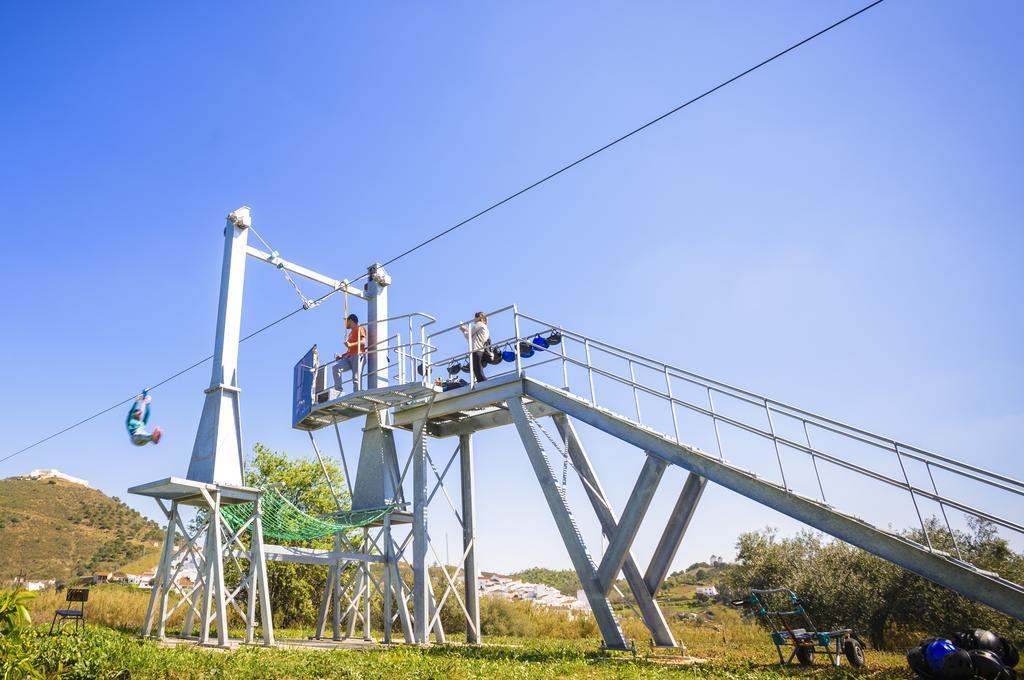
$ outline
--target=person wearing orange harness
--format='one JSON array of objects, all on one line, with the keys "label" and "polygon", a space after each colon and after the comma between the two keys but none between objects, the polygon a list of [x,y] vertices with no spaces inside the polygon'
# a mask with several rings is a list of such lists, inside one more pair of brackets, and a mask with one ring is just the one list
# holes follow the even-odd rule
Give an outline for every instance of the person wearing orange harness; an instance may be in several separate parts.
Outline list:
[{"label": "person wearing orange harness", "polygon": [[358,318],[355,314],[349,314],[344,325],[349,332],[346,342],[346,350],[344,354],[336,355],[336,362],[333,367],[334,388],[339,392],[343,392],[342,385],[342,372],[347,370],[352,372],[353,391],[361,390],[361,366],[363,356],[366,350],[366,328],[359,325]]}]

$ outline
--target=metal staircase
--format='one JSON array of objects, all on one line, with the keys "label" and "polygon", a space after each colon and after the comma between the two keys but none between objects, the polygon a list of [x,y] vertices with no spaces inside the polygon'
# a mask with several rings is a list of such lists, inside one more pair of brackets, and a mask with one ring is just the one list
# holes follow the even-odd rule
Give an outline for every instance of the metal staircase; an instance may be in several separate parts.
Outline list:
[{"label": "metal staircase", "polygon": [[[483,429],[514,425],[608,648],[629,648],[608,598],[622,576],[656,646],[677,645],[656,599],[709,481],[1018,619],[1024,619],[1024,586],[972,564],[959,539],[981,522],[996,529],[1015,551],[1024,547],[1024,482],[886,437],[651,359],[522,313],[514,305],[488,314],[491,341],[504,355],[486,368],[487,380],[478,384],[469,369],[470,347],[458,324],[432,333],[434,318],[417,313],[423,324],[386,338],[379,351],[390,359],[374,387],[338,397],[315,391],[319,378],[309,385],[310,407],[293,425],[311,433],[353,419],[367,419],[356,486],[378,490],[386,476],[377,440],[366,437],[380,430],[380,414],[386,411],[387,429],[410,429],[415,442],[403,470],[412,469],[412,529],[398,553],[412,540],[414,642],[425,643],[434,622],[428,567],[428,506],[434,495],[425,485],[431,468],[440,486],[457,453],[461,461],[463,566],[469,593],[476,581],[471,437]],[[631,494],[619,513],[612,509],[574,423],[586,424],[637,449],[616,464],[616,477],[641,463]],[[597,555],[584,541],[564,478],[571,465],[607,540],[603,554]],[[689,471],[669,516],[647,518],[651,502],[670,464]],[[649,563],[643,570],[631,550],[642,523],[661,519],[665,525]],[[440,474],[428,460],[426,441],[458,437],[459,445]],[[470,627],[477,631],[478,609],[468,598],[464,610]],[[551,464],[557,450],[567,466],[560,477]],[[544,427],[550,419],[558,434]]]},{"label": "metal staircase", "polygon": [[[647,456],[688,470],[692,474],[675,510],[687,516],[671,519],[647,574],[647,589],[653,595],[680,540],[706,481],[711,481],[1005,613],[1024,620],[1024,587],[969,563],[956,539],[971,522],[989,522],[1018,550],[1024,541],[1024,482],[849,425],[686,371],[524,314],[513,306],[491,315],[491,338],[500,338],[503,312],[510,333],[493,343],[516,353],[509,370],[444,396],[472,403],[468,395],[476,392],[486,404],[488,392],[508,394],[510,387],[496,387],[517,380],[516,399],[504,399],[529,453],[544,486],[548,479],[557,505],[565,508],[567,530],[577,530],[528,412],[512,402],[572,417],[643,450]],[[609,532],[609,549],[595,573],[604,592],[617,574],[661,473],[646,466],[617,525],[629,523],[615,555],[615,531]],[[464,350],[428,363],[440,368],[468,356]],[[447,328],[427,338],[434,357]],[[454,415],[472,419],[475,411],[468,408]],[[581,578],[595,565],[588,554]],[[546,343],[555,334],[561,342]],[[493,425],[508,422],[492,417]]]}]

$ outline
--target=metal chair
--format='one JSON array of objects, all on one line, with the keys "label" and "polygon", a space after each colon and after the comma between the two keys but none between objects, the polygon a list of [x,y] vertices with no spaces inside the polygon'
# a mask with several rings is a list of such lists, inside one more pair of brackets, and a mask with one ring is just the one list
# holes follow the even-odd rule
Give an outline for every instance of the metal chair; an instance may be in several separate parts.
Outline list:
[{"label": "metal chair", "polygon": [[66,597],[66,603],[80,603],[78,609],[61,609],[55,610],[54,618],[51,624],[50,634],[53,634],[55,625],[59,632],[66,620],[73,620],[75,623],[75,631],[78,632],[80,623],[83,630],[85,627],[85,619],[84,610],[89,594],[89,589],[68,589]]}]

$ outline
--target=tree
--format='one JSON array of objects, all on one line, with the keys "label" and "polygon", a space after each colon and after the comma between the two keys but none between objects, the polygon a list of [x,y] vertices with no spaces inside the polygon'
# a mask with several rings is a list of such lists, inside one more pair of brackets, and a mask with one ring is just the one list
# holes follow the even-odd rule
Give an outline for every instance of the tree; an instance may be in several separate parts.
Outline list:
[{"label": "tree", "polygon": [[[819,533],[803,532],[792,538],[780,539],[773,529],[741,535],[738,541],[738,564],[725,577],[724,584],[730,600],[745,597],[751,589],[786,587],[797,591],[817,627],[850,627],[869,637],[874,647],[883,647],[895,631],[901,630],[925,637],[932,635],[946,635],[960,629],[989,628],[1011,638],[1024,634],[1024,625],[877,557],[839,541],[826,541]],[[933,547],[954,554],[953,537],[965,560],[1018,582],[1024,577],[1024,556],[1014,552],[989,523],[973,522],[966,532],[957,531],[952,537],[944,524],[933,518],[924,523]],[[924,544],[923,531],[906,531],[907,537]]]},{"label": "tree", "polygon": [[[278,491],[304,512],[317,516],[337,511],[331,488],[318,461],[310,458],[290,457],[285,453],[272,450],[257,442],[246,465],[245,484],[263,488],[272,483],[285,483]],[[327,578],[327,567],[316,565],[270,562],[268,566],[268,581],[272,608],[276,625],[297,627],[314,625],[318,608]],[[344,478],[337,464],[329,458],[324,458],[323,463],[338,496],[339,502],[345,510],[350,507],[350,499],[344,488]],[[304,547],[332,548],[332,538],[328,536],[315,541],[301,542]]]}]

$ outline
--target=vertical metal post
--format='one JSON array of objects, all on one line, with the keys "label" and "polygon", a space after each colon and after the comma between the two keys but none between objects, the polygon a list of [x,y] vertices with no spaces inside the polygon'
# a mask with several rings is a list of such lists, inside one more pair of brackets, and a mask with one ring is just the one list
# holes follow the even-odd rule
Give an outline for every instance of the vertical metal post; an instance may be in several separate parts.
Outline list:
[{"label": "vertical metal post", "polygon": [[212,551],[213,533],[216,528],[212,520],[213,504],[211,503],[207,512],[204,542],[204,577],[203,602],[199,624],[200,632],[199,644],[206,646],[209,642],[212,605],[215,594],[214,577],[214,564],[217,560],[211,558]]},{"label": "vertical metal post", "polygon": [[711,391],[710,386],[706,386],[712,418],[714,428],[716,437],[716,441],[720,460],[724,461],[724,454],[720,434],[719,426],[717,417],[715,415],[715,408]]},{"label": "vertical metal post", "polygon": [[346,563],[338,559],[335,566],[332,587],[332,639],[339,642],[342,638],[342,633],[341,629],[342,619],[343,570]]},{"label": "vertical metal post", "polygon": [[391,527],[391,518],[390,513],[384,516],[383,521],[384,562],[382,619],[383,631],[383,644],[392,644],[393,606],[393,595],[392,564],[394,559],[392,546]]},{"label": "vertical metal post", "polygon": [[593,374],[592,363],[589,339],[584,339],[584,344],[587,368],[591,394],[591,403],[595,406],[597,405],[594,379]]},{"label": "vertical metal post", "polygon": [[214,492],[215,506],[211,514],[211,527],[213,531],[213,539],[214,563],[213,568],[216,603],[216,615],[218,639],[218,647],[228,647],[228,626],[223,554],[224,550],[220,513],[221,501],[221,495],[219,489]]},{"label": "vertical metal post", "polygon": [[520,340],[520,330],[519,315],[517,310],[513,310],[514,324],[514,328],[515,338],[514,343],[516,360],[515,362],[517,375],[521,376],[523,372],[522,365],[522,358],[520,354],[519,344]]},{"label": "vertical metal post", "polygon": [[633,394],[637,416],[637,422],[643,424],[636,381],[634,362],[630,359],[628,362],[629,366],[630,377]]},{"label": "vertical metal post", "polygon": [[[370,561],[363,561],[365,591],[365,598],[363,602],[363,637],[364,641],[372,641],[371,620],[371,605],[372,581],[370,571]],[[370,546],[369,529],[363,528],[363,551],[365,555],[369,555],[371,549]]]},{"label": "vertical metal post", "polygon": [[426,445],[426,420],[418,420],[413,427],[418,434],[416,445],[412,452],[413,482],[413,596],[414,643],[425,644],[427,640],[430,614],[428,605],[427,532],[427,511],[426,504],[427,482]]},{"label": "vertical metal post", "polygon": [[269,587],[266,564],[266,557],[264,549],[264,543],[262,503],[257,500],[256,515],[252,530],[252,558],[258,562],[256,573],[257,581],[259,586],[258,593],[262,633],[264,645],[270,647],[275,645],[275,637],[272,616]]},{"label": "vertical metal post", "polygon": [[[330,610],[330,605],[333,595],[333,588],[335,579],[336,563],[328,567],[328,572],[320,604],[318,611],[317,624],[315,631],[314,639],[319,640],[323,638],[324,631]],[[338,540],[335,536],[334,545],[334,551],[338,551]]]},{"label": "vertical metal post", "polygon": [[242,207],[230,214],[227,219],[214,353],[210,386],[205,391],[205,400],[187,474],[187,479],[208,483],[220,483],[242,486],[242,450],[239,418],[237,366],[248,227],[251,223],[249,207]]},{"label": "vertical metal post", "polygon": [[149,635],[152,627],[154,602],[159,596],[158,623],[158,630],[157,637],[162,640],[165,635],[165,613],[173,569],[171,564],[173,559],[178,507],[177,501],[172,501],[170,511],[167,516],[168,524],[157,576],[147,609],[143,632],[144,637]]},{"label": "vertical metal post", "polygon": [[827,504],[826,498],[817,464],[817,457],[814,451],[809,435],[808,424],[806,420],[803,420],[803,428],[805,432],[805,437],[812,461],[813,467],[822,497],[822,502]]},{"label": "vertical metal post", "polygon": [[[245,631],[245,644],[252,644],[254,639],[256,607],[260,586],[258,574],[259,566],[259,560],[257,553],[259,548],[254,529],[250,534],[249,559],[249,584],[247,593]],[[254,515],[259,515],[261,493],[254,502],[253,507]],[[252,523],[255,524],[255,516]]]},{"label": "vertical metal post", "polygon": [[367,345],[368,349],[367,356],[367,387],[371,389],[388,385],[388,321],[388,287],[392,280],[379,263],[375,263],[368,268],[369,280],[365,287],[368,301]]},{"label": "vertical metal post", "polygon": [[[559,343],[563,377],[563,385],[564,389],[568,390],[570,389],[569,385],[567,351],[568,338],[562,333],[562,342]],[[561,329],[557,331],[561,334]]]},{"label": "vertical metal post", "polygon": [[789,490],[781,458],[781,454],[778,441],[775,432],[770,408],[767,400],[764,400],[764,404],[769,425],[771,435],[774,446],[781,475],[783,488]]},{"label": "vertical metal post", "polygon": [[675,401],[673,396],[671,380],[667,364],[664,368],[664,372],[666,383],[667,394],[669,402],[674,431],[675,440],[678,445],[680,440],[678,420],[675,408]]},{"label": "vertical metal post", "polygon": [[472,368],[473,360],[473,348],[472,335],[474,321],[469,322],[468,329],[466,336],[468,349],[467,360],[470,366],[470,384],[471,388],[476,384],[475,372]]},{"label": "vertical metal post", "polygon": [[466,434],[459,437],[461,493],[463,529],[464,577],[464,589],[467,618],[467,643],[475,644],[480,642],[480,620],[478,586],[479,573],[475,557],[475,476],[471,434]]}]

